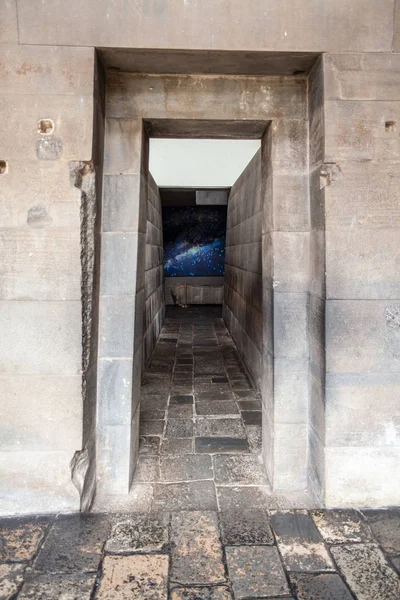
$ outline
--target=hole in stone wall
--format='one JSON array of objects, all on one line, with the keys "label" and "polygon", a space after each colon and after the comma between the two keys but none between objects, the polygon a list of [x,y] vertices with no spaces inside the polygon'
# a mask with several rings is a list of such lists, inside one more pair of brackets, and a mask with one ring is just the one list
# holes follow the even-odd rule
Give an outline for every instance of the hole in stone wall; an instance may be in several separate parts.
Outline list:
[{"label": "hole in stone wall", "polygon": [[53,133],[54,131],[54,122],[50,119],[40,119],[38,125],[38,133],[42,134],[43,135],[49,135]]},{"label": "hole in stone wall", "polygon": [[392,132],[396,131],[396,122],[394,121],[386,121],[385,124],[385,130],[388,132]]},{"label": "hole in stone wall", "polygon": [[0,160],[0,175],[3,174],[7,173],[8,169],[8,165],[6,161],[2,160]]}]

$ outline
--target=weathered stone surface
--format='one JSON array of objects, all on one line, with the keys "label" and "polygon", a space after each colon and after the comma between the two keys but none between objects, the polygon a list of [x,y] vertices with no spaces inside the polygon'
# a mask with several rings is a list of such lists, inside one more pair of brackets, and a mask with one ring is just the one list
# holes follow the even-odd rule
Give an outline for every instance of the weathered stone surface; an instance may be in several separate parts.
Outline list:
[{"label": "weathered stone surface", "polygon": [[165,484],[154,484],[154,499],[153,506],[155,510],[168,510],[172,511],[181,510],[187,511],[194,510],[217,510],[217,504],[214,483],[210,481],[194,481],[188,482]]},{"label": "weathered stone surface", "polygon": [[166,430],[166,438],[187,438],[192,437],[193,433],[193,421],[190,419],[176,419],[168,419]]},{"label": "weathered stone surface", "polygon": [[222,437],[241,438],[245,438],[246,433],[241,420],[236,418],[224,419],[225,418],[215,419],[197,418],[195,424],[195,433],[196,437]]},{"label": "weathered stone surface", "polygon": [[322,538],[309,515],[303,512],[287,512],[285,513],[276,513],[271,516],[271,525],[274,531],[282,558],[287,569],[291,571],[324,571],[335,570],[332,561],[324,545]]},{"label": "weathered stone surface", "polygon": [[173,588],[170,593],[171,600],[231,600],[232,596],[230,592],[227,588],[218,586],[217,587],[207,588]]},{"label": "weathered stone surface", "polygon": [[324,510],[312,510],[311,515],[313,520],[325,541],[330,544],[337,544],[349,542],[365,542],[371,540],[371,535],[368,528],[359,514],[354,510],[334,510],[330,511]]},{"label": "weathered stone surface", "polygon": [[333,600],[350,600],[354,598],[338,574],[318,574],[292,573],[289,575],[291,584],[298,600],[310,600],[314,599]]},{"label": "weathered stone surface", "polygon": [[42,600],[52,600],[56,598],[60,598],[67,600],[90,600],[96,579],[96,573],[74,575],[64,574],[55,574],[51,575],[45,574],[39,574],[32,571],[27,576],[19,596],[22,600],[34,600],[38,598]]},{"label": "weathered stone surface", "polygon": [[169,514],[160,513],[156,515],[136,515],[120,520],[118,518],[113,526],[105,547],[106,552],[113,554],[120,554],[136,552],[150,552],[163,550],[168,542],[168,534]]},{"label": "weathered stone surface", "polygon": [[260,485],[268,483],[262,464],[256,455],[235,455],[231,456],[223,455],[218,455],[213,457],[213,461],[215,477],[215,481],[217,485],[229,484],[244,485]]},{"label": "weathered stone surface", "polygon": [[392,570],[378,546],[371,544],[357,544],[355,545],[344,545],[331,547],[331,551],[336,563],[346,579],[348,585],[358,600],[376,600],[376,598],[381,598],[387,600],[397,600],[400,594],[400,579],[396,573]]},{"label": "weathered stone surface", "polygon": [[196,411],[197,415],[210,415],[208,416],[217,415],[234,415],[239,413],[238,407],[235,402],[228,400],[216,401],[218,400],[204,400],[196,402]]},{"label": "weathered stone surface", "polygon": [[400,509],[391,509],[387,510],[364,510],[363,513],[375,537],[386,552],[390,554],[400,554]]},{"label": "weathered stone surface", "polygon": [[247,487],[231,486],[219,486],[217,490],[219,507],[221,511],[228,510],[242,510],[250,507],[253,509],[269,509],[286,508],[287,504],[276,496],[273,496],[269,487],[265,486],[251,486]]},{"label": "weathered stone surface", "polygon": [[195,437],[195,452],[200,453],[226,453],[230,454],[236,452],[240,453],[244,452],[248,452],[249,448],[247,440],[241,438],[221,437]]},{"label": "weathered stone surface", "polygon": [[226,547],[226,554],[229,573],[232,582],[235,598],[240,599],[251,597],[270,597],[273,595],[282,595],[289,592],[287,581],[281,563],[277,549],[274,547],[254,547]]},{"label": "weathered stone surface", "polygon": [[189,454],[193,453],[193,438],[182,438],[184,439],[175,438],[169,439],[163,440],[160,452],[162,456],[163,455],[178,455]]},{"label": "weathered stone surface", "polygon": [[99,588],[96,594],[96,600],[129,600],[127,599],[167,600],[168,594],[167,588],[168,566],[168,556],[160,555],[137,555],[133,556],[119,557],[106,556],[103,562],[103,573]]},{"label": "weathered stone surface", "polygon": [[6,562],[10,561],[21,562],[26,562],[32,560],[35,555],[49,525],[50,520],[46,518],[35,518],[31,519],[21,518],[13,518],[2,521],[0,527],[0,562]]},{"label": "weathered stone surface", "polygon": [[63,516],[58,518],[53,525],[35,561],[34,569],[48,573],[78,573],[96,571],[100,560],[105,537],[109,528],[109,522],[107,518],[100,515],[91,515],[87,516],[79,515]]},{"label": "weathered stone surface", "polygon": [[134,481],[138,483],[142,482],[143,483],[155,482],[160,480],[160,461],[159,457],[153,456],[140,456],[137,463],[134,474]]},{"label": "weathered stone surface", "polygon": [[106,118],[105,123],[105,139],[104,174],[135,174],[140,173],[140,162],[142,158],[142,123],[140,119],[120,119]]},{"label": "weathered stone surface", "polygon": [[265,511],[261,509],[246,508],[239,510],[230,510],[221,512],[220,517],[222,529],[222,539],[224,544],[228,546],[235,545],[235,546],[256,545],[270,545],[274,543],[274,538]]},{"label": "weathered stone surface", "polygon": [[172,546],[171,559],[171,581],[183,584],[215,584],[225,581],[224,567],[222,559],[222,550],[219,538],[218,523],[216,513],[195,511],[193,512],[183,512],[172,515],[171,524],[171,542]]},{"label": "weathered stone surface", "polygon": [[211,457],[202,455],[185,455],[187,456],[167,457],[162,457],[160,466],[161,468],[161,481],[173,482],[197,480],[213,479],[213,472],[211,460]]},{"label": "weathered stone surface", "polygon": [[18,590],[21,586],[23,579],[24,574],[25,566],[16,564],[15,565],[7,564],[0,564],[0,600],[8,600],[16,596]]}]

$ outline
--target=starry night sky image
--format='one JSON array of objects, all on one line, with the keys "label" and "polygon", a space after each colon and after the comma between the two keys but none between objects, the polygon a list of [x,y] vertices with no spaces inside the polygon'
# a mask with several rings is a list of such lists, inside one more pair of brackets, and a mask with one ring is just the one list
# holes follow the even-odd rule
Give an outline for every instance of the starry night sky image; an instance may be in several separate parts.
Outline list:
[{"label": "starry night sky image", "polygon": [[220,276],[224,274],[225,241],[226,232],[227,206],[187,206],[185,207],[163,207],[164,264],[164,271],[166,277],[183,276]]}]

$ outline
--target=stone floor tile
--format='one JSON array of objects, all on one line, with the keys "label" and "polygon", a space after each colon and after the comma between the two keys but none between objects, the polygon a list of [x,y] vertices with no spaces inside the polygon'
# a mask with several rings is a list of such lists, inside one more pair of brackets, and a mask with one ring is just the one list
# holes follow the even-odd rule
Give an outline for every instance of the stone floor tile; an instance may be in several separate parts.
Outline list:
[{"label": "stone floor tile", "polygon": [[262,485],[268,483],[264,468],[257,456],[249,454],[235,455],[217,455],[213,457],[213,463],[215,475],[215,481],[216,485],[230,484],[241,485]]},{"label": "stone floor tile", "polygon": [[146,409],[141,409],[140,413],[140,417],[141,421],[153,421],[164,420],[166,411],[164,410],[154,409],[144,410]]},{"label": "stone floor tile", "polygon": [[362,511],[375,537],[387,553],[395,555],[400,553],[400,509],[384,509],[380,510],[364,510]]},{"label": "stone floor tile", "polygon": [[260,411],[262,407],[261,405],[261,401],[259,400],[238,400],[238,405],[241,411]]},{"label": "stone floor tile", "polygon": [[217,514],[213,512],[205,512],[195,511],[172,514],[171,521],[171,566],[170,579],[172,583],[187,584],[217,584],[225,581],[225,573],[218,526]]},{"label": "stone floor tile", "polygon": [[198,455],[193,454],[184,456],[164,457],[161,458],[161,481],[171,482],[190,481],[198,480],[213,479],[213,473],[211,457],[206,455]]},{"label": "stone floor tile", "polygon": [[0,564],[0,600],[10,600],[15,597],[22,583],[25,569],[25,565],[19,564]]},{"label": "stone floor tile", "polygon": [[234,486],[217,486],[217,493],[219,508],[221,511],[239,509],[239,510],[251,507],[255,509],[261,508],[266,510],[279,507],[268,486],[252,486],[248,487]]},{"label": "stone floor tile", "polygon": [[154,510],[176,511],[195,510],[217,510],[217,505],[215,487],[213,481],[195,481],[191,482],[164,484],[154,484],[154,493],[153,506]]},{"label": "stone floor tile", "polygon": [[140,423],[140,435],[143,436],[152,436],[150,435],[162,436],[164,431],[165,422],[160,420],[161,421],[144,421]]},{"label": "stone floor tile", "polygon": [[258,426],[245,426],[246,435],[249,444],[250,452],[256,455],[261,455],[262,451],[262,428]]},{"label": "stone floor tile", "polygon": [[331,571],[335,570],[333,563],[320,534],[309,514],[302,511],[288,511],[271,515],[270,519],[271,525],[276,537],[279,549],[286,569],[290,571]]},{"label": "stone floor tile", "polygon": [[353,597],[348,588],[338,574],[328,573],[320,574],[298,573],[290,573],[289,576],[291,586],[298,600],[353,600]]},{"label": "stone floor tile", "polygon": [[218,437],[241,438],[245,438],[246,434],[241,418],[217,418],[213,419],[209,418],[198,417],[195,422],[195,437]]},{"label": "stone floor tile", "polygon": [[239,410],[236,403],[232,401],[228,400],[203,400],[201,401],[196,401],[195,406],[195,410],[197,415],[232,415],[239,414]]},{"label": "stone floor tile", "polygon": [[141,397],[140,406],[141,404],[141,410],[150,410],[154,409],[157,410],[162,410],[166,409],[168,402],[168,392],[164,393],[166,394],[160,395],[146,395]]},{"label": "stone floor tile", "polygon": [[144,436],[139,438],[139,454],[150,455],[158,455],[160,451],[160,441],[161,441],[160,437],[154,436],[150,436],[148,437]]},{"label": "stone floor tile", "polygon": [[42,574],[31,572],[26,578],[26,580],[18,597],[21,600],[90,600],[92,596],[92,592],[96,581],[97,572],[82,574]]},{"label": "stone floor tile", "polygon": [[116,518],[116,522],[113,524],[111,532],[106,544],[105,549],[107,553],[116,554],[123,554],[135,552],[148,552],[161,551],[165,549],[168,543],[168,537],[169,513],[160,513],[154,514],[144,514],[132,515],[122,518]]},{"label": "stone floor tile", "polygon": [[249,545],[269,545],[274,544],[274,537],[271,528],[269,524],[267,515],[265,510],[261,509],[245,508],[247,509],[222,511],[220,517],[222,532],[222,539],[224,544],[229,546],[236,545],[242,546]]},{"label": "stone floor tile", "polygon": [[235,452],[242,453],[249,452],[249,447],[246,439],[230,437],[195,437],[195,453],[226,453],[230,454]]},{"label": "stone floor tile", "polygon": [[260,411],[243,411],[242,410],[241,415],[246,426],[247,425],[257,425],[261,426],[262,424],[262,412]]},{"label": "stone floor tile", "polygon": [[35,570],[49,573],[88,572],[97,570],[103,546],[110,527],[109,519],[102,515],[87,515],[79,514],[61,516],[55,521],[46,538],[44,543],[39,552],[34,564]]},{"label": "stone floor tile", "polygon": [[182,405],[170,405],[168,409],[168,418],[193,419],[193,404],[184,404]]},{"label": "stone floor tile", "polygon": [[133,481],[136,483],[147,483],[156,482],[160,480],[160,458],[157,456],[139,456],[139,457],[134,474]]},{"label": "stone floor tile", "polygon": [[168,600],[168,568],[169,560],[167,555],[134,555],[132,556],[105,556],[103,563],[103,572],[98,591],[95,596],[96,600]]},{"label": "stone floor tile", "polygon": [[311,515],[313,520],[325,541],[330,544],[336,544],[352,542],[362,542],[371,541],[371,535],[360,514],[353,510],[312,510]]},{"label": "stone floor tile", "polygon": [[276,546],[239,546],[225,548],[228,569],[236,600],[247,598],[258,598],[271,596],[275,595],[279,596],[289,593],[289,589]]},{"label": "stone floor tile", "polygon": [[166,432],[166,438],[188,438],[193,436],[194,425],[192,419],[178,419],[174,418],[172,419],[168,419],[167,423]]},{"label": "stone floor tile", "polygon": [[182,394],[180,395],[171,395],[169,403],[170,407],[175,404],[178,405],[185,405],[189,404],[190,405],[194,403],[194,399],[193,395],[186,394]]},{"label": "stone floor tile", "polygon": [[221,401],[228,400],[233,401],[234,399],[233,393],[229,390],[231,389],[221,391],[218,389],[211,389],[213,390],[199,391],[195,391],[196,402],[201,401]]},{"label": "stone floor tile", "polygon": [[232,600],[232,596],[228,588],[219,586],[215,587],[187,588],[177,587],[172,589],[170,593],[170,599],[173,600]]},{"label": "stone floor tile", "polygon": [[160,451],[161,455],[178,455],[189,454],[193,453],[193,438],[182,438],[184,439],[176,438],[172,438],[163,440]]},{"label": "stone floor tile", "polygon": [[50,520],[46,518],[20,518],[8,518],[0,520],[0,562],[13,561],[23,562],[24,561],[30,561],[35,555],[49,525]]},{"label": "stone floor tile", "polygon": [[358,600],[398,600],[400,597],[400,578],[391,567],[377,545],[373,544],[348,544],[350,545],[331,546],[331,552],[340,571],[344,576],[347,583],[351,590]]},{"label": "stone floor tile", "polygon": [[104,496],[96,494],[92,510],[97,513],[103,513],[116,512],[123,513],[127,512],[132,513],[145,513],[151,510],[153,502],[153,484],[143,483],[133,483],[129,492],[129,494],[113,495]]}]

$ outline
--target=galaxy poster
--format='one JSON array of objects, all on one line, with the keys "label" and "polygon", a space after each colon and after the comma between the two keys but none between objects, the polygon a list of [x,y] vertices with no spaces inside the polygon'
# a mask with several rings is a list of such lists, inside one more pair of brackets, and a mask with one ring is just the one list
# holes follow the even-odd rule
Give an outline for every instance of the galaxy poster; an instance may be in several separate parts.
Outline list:
[{"label": "galaxy poster", "polygon": [[225,246],[227,214],[227,206],[187,206],[185,207],[163,207],[164,264],[164,272],[166,277],[211,276],[222,276],[224,272]]}]

